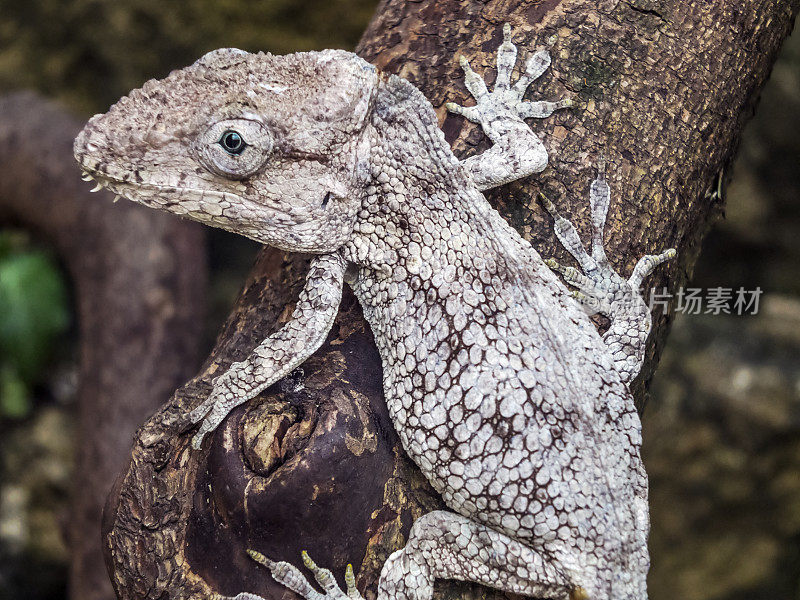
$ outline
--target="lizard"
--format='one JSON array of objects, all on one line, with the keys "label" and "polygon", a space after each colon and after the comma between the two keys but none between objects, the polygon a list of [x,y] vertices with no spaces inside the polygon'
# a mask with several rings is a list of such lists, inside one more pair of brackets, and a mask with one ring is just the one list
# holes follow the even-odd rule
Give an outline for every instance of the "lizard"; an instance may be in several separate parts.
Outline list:
[{"label": "lizard", "polygon": [[[383,566],[377,589],[378,600],[430,600],[435,579],[460,579],[519,594],[549,598],[646,599],[648,514],[647,479],[640,456],[641,426],[628,385],[641,368],[652,317],[638,290],[645,275],[676,254],[672,249],[640,259],[627,281],[613,269],[604,252],[603,231],[611,193],[602,166],[590,188],[592,223],[591,252],[586,251],[574,226],[544,197],[558,238],[582,269],[547,262],[490,205],[482,191],[543,171],[550,157],[525,118],[546,118],[572,101],[523,101],[527,88],[547,71],[552,58],[545,48],[532,53],[515,83],[511,82],[518,52],[506,23],[497,56],[497,75],[492,92],[462,57],[466,85],[476,103],[468,108],[448,103],[447,109],[479,124],[492,143],[489,150],[459,161],[439,128],[435,111],[419,90],[403,78],[381,72],[353,53],[337,50],[276,55],[217,49],[161,80],[151,80],[87,122],[73,148],[86,180],[135,202],[226,229],[280,249],[312,254],[309,272],[290,322],[214,380],[210,396],[186,416],[200,427],[192,442],[197,449],[229,412],[296,368],[321,345],[332,325],[345,282],[353,289],[375,338],[382,362],[385,400],[403,448],[450,508],[428,513],[415,520],[404,547],[391,554]],[[303,554],[303,561],[325,593],[317,591],[299,569],[286,561],[273,561],[253,549],[250,556],[268,568],[276,580],[308,600],[361,600],[348,566],[344,592],[331,573]],[[612,321],[601,336],[578,299],[588,299]],[[235,600],[261,600],[256,594],[241,592]]]}]

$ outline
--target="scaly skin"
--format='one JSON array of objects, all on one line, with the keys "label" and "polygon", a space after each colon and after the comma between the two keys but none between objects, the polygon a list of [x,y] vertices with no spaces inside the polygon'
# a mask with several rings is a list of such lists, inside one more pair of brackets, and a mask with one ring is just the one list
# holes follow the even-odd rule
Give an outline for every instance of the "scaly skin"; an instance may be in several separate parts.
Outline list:
[{"label": "scaly skin", "polygon": [[[626,384],[638,370],[651,319],[637,289],[642,277],[672,254],[645,258],[627,283],[610,269],[602,251],[602,229],[610,195],[601,175],[592,187],[594,238],[590,263],[573,227],[546,201],[561,240],[578,259],[585,273],[561,268],[568,282],[599,298],[599,309],[611,316],[613,336],[602,339],[584,311],[535,250],[492,209],[480,191],[545,169],[548,154],[523,119],[547,116],[570,102],[522,102],[526,89],[550,64],[546,50],[533,54],[516,85],[509,80],[517,56],[507,25],[498,55],[498,78],[492,93],[462,61],[476,107],[447,107],[479,123],[495,145],[488,151],[460,163],[445,142],[432,108],[418,90],[400,78],[382,75],[355,55],[341,51],[275,56],[220,49],[160,81],[150,82],[89,122],[76,141],[75,154],[85,172],[104,186],[134,201],[219,226],[282,249],[317,254],[292,321],[216,380],[210,397],[186,418],[203,423],[194,441],[197,447],[230,411],[302,362],[321,344],[334,318],[345,279],[352,287],[372,328],[382,360],[386,401],[403,446],[452,510],[428,513],[415,523],[406,546],[392,555],[382,570],[378,599],[430,600],[435,578],[466,579],[511,592],[546,598],[646,599],[648,510],[646,476],[640,458],[640,423]],[[310,600],[323,598],[294,566],[252,553],[279,581]],[[306,555],[304,560],[329,598],[359,598],[349,570],[346,593]],[[259,598],[244,591],[238,600]]]}]

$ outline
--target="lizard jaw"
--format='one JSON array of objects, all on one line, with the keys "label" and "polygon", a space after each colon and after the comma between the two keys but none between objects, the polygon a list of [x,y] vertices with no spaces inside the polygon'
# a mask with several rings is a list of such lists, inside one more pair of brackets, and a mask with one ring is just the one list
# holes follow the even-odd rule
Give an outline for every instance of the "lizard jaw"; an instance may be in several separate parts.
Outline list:
[{"label": "lizard jaw", "polygon": [[114,176],[106,170],[83,166],[83,180],[97,183],[91,191],[106,189],[115,194],[114,202],[122,197],[135,203],[240,234],[261,243],[278,247],[274,240],[265,235],[263,224],[273,219],[276,212],[270,205],[260,203],[230,191],[209,190],[191,186],[171,183],[158,183],[150,181],[135,182]]},{"label": "lizard jaw", "polygon": [[[83,181],[95,182],[95,186],[89,192],[95,192],[106,189],[115,194],[114,202],[117,202],[120,197],[148,207],[171,212],[181,215],[192,213],[196,207],[190,202],[185,202],[181,199],[188,194],[203,196],[226,198],[226,195],[234,196],[234,194],[226,194],[221,192],[207,191],[185,187],[145,182],[135,183],[110,176],[106,173],[84,167],[82,177]],[[213,216],[213,209],[203,211],[201,207],[199,212],[206,213],[209,217]],[[236,196],[234,201],[239,202],[243,201],[242,197]],[[198,220],[196,215],[188,215]]]}]

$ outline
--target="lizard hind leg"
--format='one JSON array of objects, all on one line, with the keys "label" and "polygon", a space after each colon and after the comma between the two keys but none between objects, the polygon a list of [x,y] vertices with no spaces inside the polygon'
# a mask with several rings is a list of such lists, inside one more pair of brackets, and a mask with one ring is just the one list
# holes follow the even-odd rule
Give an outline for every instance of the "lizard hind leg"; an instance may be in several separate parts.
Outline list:
[{"label": "lizard hind leg", "polygon": [[[475,582],[504,591],[540,597],[580,599],[582,589],[569,582],[557,567],[536,551],[502,533],[449,511],[434,511],[423,516],[413,524],[406,547],[391,554],[382,568],[378,592],[378,600],[431,600],[435,579],[453,579]],[[304,552],[303,561],[325,593],[318,592],[297,568],[286,562],[273,562],[254,552],[250,552],[251,556],[270,570],[275,580],[309,600],[364,600],[355,587],[351,567],[346,574],[347,592],[341,590],[328,570],[318,568]]]},{"label": "lizard hind leg", "polygon": [[[269,569],[275,581],[283,585],[307,600],[365,600],[356,588],[352,565],[348,565],[345,574],[346,592],[342,591],[330,570],[318,566],[304,550],[302,554],[303,563],[313,575],[316,582],[325,592],[321,593],[314,588],[300,570],[290,563],[283,561],[272,561],[259,552],[252,550],[247,551],[252,559]],[[249,596],[240,598],[241,594],[234,600],[250,600]],[[259,600],[260,597],[255,596],[253,600]]]},{"label": "lizard hind leg", "polygon": [[573,224],[559,214],[553,203],[542,195],[543,204],[554,220],[554,229],[557,237],[562,244],[578,262],[583,274],[573,268],[560,265],[551,259],[544,262],[551,268],[561,273],[568,284],[579,289],[573,295],[590,314],[602,313],[611,319],[611,325],[603,337],[620,375],[627,384],[639,373],[644,357],[645,344],[651,328],[651,313],[641,294],[640,289],[643,279],[659,265],[676,256],[675,249],[669,249],[657,255],[646,255],[639,260],[630,277],[626,280],[615,271],[607,259],[604,247],[604,229],[610,201],[610,189],[604,177],[604,161],[600,162],[597,176],[590,187],[590,202],[592,218],[591,253],[586,251]]}]

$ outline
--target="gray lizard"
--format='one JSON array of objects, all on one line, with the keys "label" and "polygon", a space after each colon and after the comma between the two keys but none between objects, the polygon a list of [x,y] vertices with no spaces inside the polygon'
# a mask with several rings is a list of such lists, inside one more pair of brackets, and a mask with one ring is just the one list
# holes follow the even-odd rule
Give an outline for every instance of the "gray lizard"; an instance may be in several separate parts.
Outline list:
[{"label": "gray lizard", "polygon": [[[188,416],[200,424],[194,447],[235,408],[296,368],[323,343],[336,315],[344,282],[353,287],[382,357],[385,399],[404,448],[452,510],[427,513],[413,524],[406,546],[389,557],[381,573],[377,599],[429,600],[436,578],[468,580],[513,593],[550,598],[645,599],[648,565],[648,484],[640,456],[640,422],[627,386],[640,369],[652,319],[638,291],[643,278],[675,251],[642,258],[628,281],[613,271],[603,251],[603,229],[611,193],[601,170],[590,191],[593,233],[590,253],[585,250],[574,227],[546,200],[558,236],[583,271],[547,263],[488,203],[481,191],[544,170],[548,152],[523,119],[546,117],[571,102],[522,101],[527,89],[551,64],[547,50],[532,53],[518,82],[510,83],[518,53],[505,26],[494,91],[461,60],[476,106],[447,108],[479,123],[494,145],[487,152],[459,161],[446,143],[431,105],[415,87],[401,78],[381,73],[353,53],[331,50],[279,56],[220,49],[159,81],[151,81],[90,120],[75,142],[75,155],[87,178],[131,200],[233,231],[277,248],[314,254],[309,273],[291,321],[214,381],[211,395]],[[349,568],[343,592],[329,571],[302,557],[325,593],[317,592],[295,566],[251,553],[277,580],[309,600],[360,598]],[[593,298],[595,307],[611,319],[610,329],[601,337],[577,299]],[[549,267],[559,270],[578,293],[571,293]],[[260,598],[244,591],[237,600]]]}]

